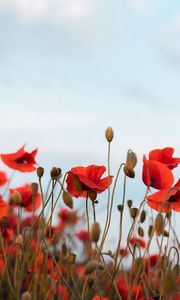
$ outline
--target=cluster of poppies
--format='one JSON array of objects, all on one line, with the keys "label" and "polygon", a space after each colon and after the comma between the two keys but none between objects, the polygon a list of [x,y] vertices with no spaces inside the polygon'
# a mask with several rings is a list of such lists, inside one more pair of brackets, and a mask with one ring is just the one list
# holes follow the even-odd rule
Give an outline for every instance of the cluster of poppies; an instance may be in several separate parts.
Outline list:
[{"label": "cluster of poppies", "polygon": [[[82,166],[75,167],[67,172],[63,181],[61,183],[61,169],[53,168],[51,173],[52,189],[46,196],[42,189],[41,180],[44,170],[36,165],[37,148],[31,152],[25,151],[25,145],[16,152],[11,154],[1,154],[1,161],[11,169],[22,173],[37,171],[39,182],[11,188],[11,181],[4,171],[0,171],[0,186],[2,190],[0,197],[0,299],[15,299],[28,300],[32,299],[65,300],[76,299],[87,300],[137,299],[141,300],[170,299],[179,300],[178,287],[180,283],[179,270],[179,261],[174,267],[168,256],[163,254],[162,248],[158,254],[141,256],[141,251],[148,252],[148,243],[144,239],[144,234],[142,229],[135,233],[130,231],[125,247],[118,245],[117,251],[102,252],[103,243],[98,244],[100,237],[100,226],[95,219],[95,213],[91,232],[84,228],[84,213],[73,209],[73,197],[80,197],[91,200],[93,207],[98,204],[97,195],[107,190],[110,194],[110,187],[113,182],[113,176],[102,177],[106,170],[105,166],[90,165],[86,167]],[[148,160],[144,155],[143,162],[142,179],[149,193],[151,188],[159,191],[146,195],[145,199],[149,207],[161,213],[167,213],[172,210],[180,212],[180,178],[174,185],[173,169],[177,168],[180,162],[180,158],[173,157],[174,149],[169,147],[150,151]],[[130,150],[124,169],[124,175],[133,178],[134,170],[137,160],[135,154]],[[56,203],[54,199],[58,199],[62,192],[64,205],[57,210],[56,225],[54,225],[54,210]],[[128,206],[131,211],[131,216],[135,222],[138,215],[138,209],[132,208],[132,203],[128,202]],[[50,204],[47,209],[50,213],[49,217],[45,218],[46,206]],[[102,243],[107,235],[107,227],[102,236]],[[60,193],[56,193],[56,183],[60,185]],[[119,206],[120,215],[123,214],[124,206]],[[125,271],[122,260],[128,262]],[[81,259],[76,260],[76,255],[79,251]],[[128,267],[130,258],[132,258],[132,265]],[[137,248],[140,254],[137,258]],[[108,257],[106,262],[103,255]],[[120,263],[117,269],[118,258]],[[145,217],[140,222],[144,223]],[[151,239],[151,232],[148,237]]]}]

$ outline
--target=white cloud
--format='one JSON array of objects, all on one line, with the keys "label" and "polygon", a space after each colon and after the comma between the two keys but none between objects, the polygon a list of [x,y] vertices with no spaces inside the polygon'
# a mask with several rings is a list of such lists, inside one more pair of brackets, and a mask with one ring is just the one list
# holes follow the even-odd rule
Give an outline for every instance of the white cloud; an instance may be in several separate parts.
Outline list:
[{"label": "white cloud", "polygon": [[0,6],[5,8],[6,10],[14,13],[24,21],[29,22],[42,21],[43,19],[47,19],[54,22],[68,20],[70,19],[77,20],[90,16],[94,7],[98,5],[99,0],[96,2],[93,0],[0,0]]}]

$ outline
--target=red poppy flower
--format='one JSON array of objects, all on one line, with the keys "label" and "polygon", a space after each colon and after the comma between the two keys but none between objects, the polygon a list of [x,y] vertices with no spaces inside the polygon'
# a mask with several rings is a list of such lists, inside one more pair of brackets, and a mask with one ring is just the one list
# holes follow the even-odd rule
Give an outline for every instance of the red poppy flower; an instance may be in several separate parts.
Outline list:
[{"label": "red poppy flower", "polygon": [[[66,180],[67,184],[67,189],[69,193],[73,196],[78,197],[84,197],[86,198],[88,190],[89,191],[93,191],[97,193],[101,193],[107,189],[108,187],[112,182],[112,176],[101,179],[102,176],[106,170],[107,169],[103,166],[89,165],[91,166],[84,167],[80,167],[82,166],[72,168],[69,173]],[[80,189],[77,189],[77,185],[76,187],[75,182],[76,177],[79,180],[81,187]]]},{"label": "red poppy flower", "polygon": [[0,219],[4,216],[6,216],[7,215],[8,207],[7,203],[5,203],[1,195],[0,196]]},{"label": "red poppy flower", "polygon": [[87,230],[82,230],[84,229],[81,230],[76,233],[75,234],[76,237],[81,241],[85,243],[89,241],[90,238]]},{"label": "red poppy flower", "polygon": [[12,169],[17,170],[21,172],[31,172],[35,170],[36,168],[35,163],[36,165],[35,157],[37,153],[37,149],[36,149],[31,152],[27,152],[24,150],[25,146],[24,146],[17,151],[17,152],[10,154],[1,154],[1,158],[4,163],[9,167]]},{"label": "red poppy flower", "polygon": [[[180,212],[180,178],[177,183],[174,186],[174,188],[161,190],[160,191],[148,196],[146,199],[147,199],[147,204],[152,208],[156,210],[156,211],[167,212],[170,208],[175,211]],[[170,205],[166,204],[162,205],[164,201],[167,201],[169,204]]]},{"label": "red poppy flower", "polygon": [[174,179],[173,175],[170,169],[165,165],[159,162],[152,160],[147,160],[145,156],[143,158],[143,172],[142,177],[143,181],[146,185],[150,187],[150,186],[156,189],[165,189],[170,187],[171,186],[172,186]]},{"label": "red poppy flower", "polygon": [[0,187],[4,185],[8,182],[8,179],[5,172],[0,171]]},{"label": "red poppy flower", "polygon": [[123,276],[119,276],[121,277],[118,277],[117,282],[117,287],[122,299],[123,300],[127,300],[128,298],[128,294],[129,292],[126,280],[125,279]]},{"label": "red poppy flower", "polygon": [[129,242],[133,247],[136,243],[137,244],[142,248],[145,248],[146,246],[146,244],[144,240],[140,238],[134,236],[134,237],[131,238]]},{"label": "red poppy flower", "polygon": [[180,162],[180,158],[173,158],[174,149],[170,147],[167,147],[163,149],[158,149],[152,150],[149,154],[149,160],[152,160],[160,162],[167,166],[171,170],[178,166],[178,165]]},{"label": "red poppy flower", "polygon": [[125,257],[128,256],[129,252],[127,248],[120,248],[119,252],[120,256],[121,256]]},{"label": "red poppy flower", "polygon": [[40,206],[42,201],[41,196],[39,192],[36,192],[33,196],[32,190],[30,185],[25,185],[25,186],[14,188],[16,189],[10,189],[10,195],[17,191],[21,196],[21,201],[20,206],[23,207],[24,207],[24,209],[30,212],[34,210],[37,210]]},{"label": "red poppy flower", "polygon": [[107,297],[103,297],[99,295],[95,295],[91,300],[108,300],[108,298]]}]

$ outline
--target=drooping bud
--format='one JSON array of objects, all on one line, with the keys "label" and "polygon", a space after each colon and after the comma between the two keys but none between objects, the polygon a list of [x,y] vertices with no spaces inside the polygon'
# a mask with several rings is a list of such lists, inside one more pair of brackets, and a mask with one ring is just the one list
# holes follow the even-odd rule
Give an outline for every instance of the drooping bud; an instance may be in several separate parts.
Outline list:
[{"label": "drooping bud", "polygon": [[42,167],[38,167],[36,171],[37,172],[37,176],[40,178],[43,177],[44,173],[44,168]]},{"label": "drooping bud", "polygon": [[109,143],[113,140],[114,134],[113,129],[110,127],[108,127],[105,132],[105,135],[106,139]]},{"label": "drooping bud", "polygon": [[130,149],[127,154],[126,165],[127,169],[131,170],[134,169],[137,163],[137,158],[136,154],[132,151]]},{"label": "drooping bud", "polygon": [[35,195],[38,191],[38,184],[34,182],[30,184],[32,185],[31,186],[32,194],[34,194]]},{"label": "drooping bud", "polygon": [[100,227],[99,223],[96,222],[92,224],[91,235],[91,240],[96,243],[98,242],[100,235]]},{"label": "drooping bud", "polygon": [[73,200],[71,196],[68,192],[64,191],[63,192],[63,200],[66,206],[72,209],[73,209]]},{"label": "drooping bud", "polygon": [[135,219],[137,215],[138,211],[138,209],[134,207],[135,208],[130,208],[130,214],[133,219]]},{"label": "drooping bud", "polygon": [[53,167],[51,170],[50,174],[52,179],[57,179],[60,175],[60,169],[56,167]]},{"label": "drooping bud", "polygon": [[162,235],[164,230],[164,219],[161,213],[160,213],[156,216],[155,223],[155,231],[158,236]]},{"label": "drooping bud", "polygon": [[135,171],[132,169],[128,169],[125,165],[124,170],[124,172],[127,177],[131,178],[135,178]]},{"label": "drooping bud", "polygon": [[96,269],[98,265],[98,262],[96,260],[92,260],[88,262],[85,266],[85,267],[84,271],[86,275],[92,274]]}]

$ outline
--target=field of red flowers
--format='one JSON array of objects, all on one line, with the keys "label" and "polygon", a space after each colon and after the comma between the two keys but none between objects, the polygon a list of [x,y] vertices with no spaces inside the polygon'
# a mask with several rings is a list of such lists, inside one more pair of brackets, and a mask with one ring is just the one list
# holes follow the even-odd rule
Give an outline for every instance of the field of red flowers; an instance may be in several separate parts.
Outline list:
[{"label": "field of red flowers", "polygon": [[[180,242],[173,222],[174,214],[180,211],[180,179],[176,180],[173,172],[180,162],[180,158],[174,157],[174,149],[170,147],[152,150],[149,154],[143,157],[142,180],[145,186],[145,193],[144,198],[139,200],[139,204],[135,206],[132,200],[126,198],[127,177],[133,180],[137,161],[136,153],[128,149],[126,158],[118,167],[117,174],[111,174],[110,154],[114,136],[112,128],[108,127],[105,133],[108,148],[107,171],[105,166],[94,165],[73,167],[63,175],[62,170],[58,167],[53,167],[50,173],[48,186],[44,186],[43,178],[45,170],[36,163],[37,149],[27,153],[24,146],[16,152],[9,154],[1,154],[1,161],[13,171],[13,176],[9,177],[4,171],[0,171],[0,185],[1,189],[0,204],[0,299],[7,300],[15,299],[28,300],[68,300],[72,299],[76,300],[141,300],[145,299],[150,300],[167,299],[180,300],[180,273],[179,258]],[[38,181],[12,188],[14,176],[27,172],[36,172]],[[117,226],[113,229],[116,233],[116,245],[113,250],[104,246],[110,234],[109,230],[112,220],[114,209],[118,210]],[[103,226],[98,219],[98,196],[102,192],[106,197],[106,215]],[[117,195],[117,187],[122,189],[122,198],[118,207],[114,207],[114,200]],[[73,207],[74,199],[81,197],[83,209],[79,211]],[[124,214],[125,207],[129,211],[130,225],[128,229]],[[157,253],[152,252],[152,243],[157,243]],[[57,211],[58,202],[63,202],[63,207]],[[54,220],[58,222],[54,226]],[[124,244],[124,234],[126,243]],[[78,256],[80,250],[82,254]]]}]

